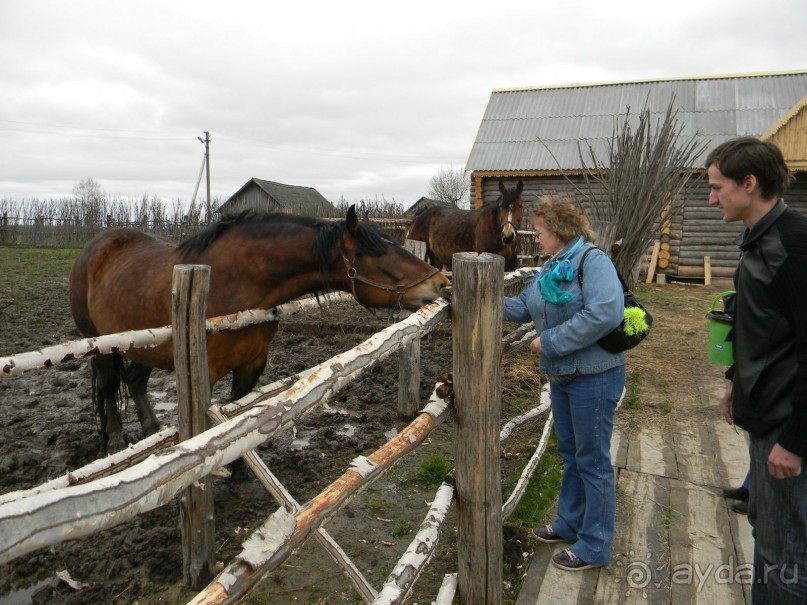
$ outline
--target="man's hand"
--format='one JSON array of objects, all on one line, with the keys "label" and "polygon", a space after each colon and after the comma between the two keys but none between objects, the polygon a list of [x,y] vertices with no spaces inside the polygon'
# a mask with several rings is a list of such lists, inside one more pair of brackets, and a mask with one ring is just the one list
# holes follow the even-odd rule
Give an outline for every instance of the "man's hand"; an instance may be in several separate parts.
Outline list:
[{"label": "man's hand", "polygon": [[542,348],[540,336],[531,341],[529,348],[534,354],[539,355],[542,353]]},{"label": "man's hand", "polygon": [[796,477],[800,475],[801,471],[803,458],[785,449],[777,443],[775,443],[768,457],[768,471],[775,479],[782,479],[790,477]]}]

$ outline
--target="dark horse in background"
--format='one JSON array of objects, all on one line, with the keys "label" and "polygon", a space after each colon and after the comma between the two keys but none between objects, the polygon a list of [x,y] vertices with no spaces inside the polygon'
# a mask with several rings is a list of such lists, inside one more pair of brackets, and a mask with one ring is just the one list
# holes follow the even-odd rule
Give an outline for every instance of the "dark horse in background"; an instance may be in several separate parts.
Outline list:
[{"label": "dark horse in background", "polygon": [[[102,232],[86,245],[71,270],[69,281],[70,310],[81,333],[87,337],[170,325],[172,320],[172,280],[174,264],[201,264],[211,266],[206,315],[212,317],[255,308],[271,308],[307,294],[336,290],[351,292],[361,304],[370,307],[402,307],[413,310],[437,299],[448,280],[443,274],[387,238],[371,224],[360,223],[353,206],[342,221],[332,221],[282,214],[240,216],[224,219],[178,246],[131,229],[114,229]],[[172,343],[153,348],[127,351],[125,355],[133,362],[125,365],[119,353],[93,357],[95,399],[98,407],[103,452],[120,450],[125,446],[116,398],[122,376],[136,407],[145,436],[157,432],[159,423],[145,393],[152,368],[173,369]],[[269,346],[277,330],[277,321],[207,335],[207,351],[211,386],[232,371],[232,399],[243,397],[254,387],[265,367]]]},{"label": "dark horse in background", "polygon": [[523,215],[522,198],[523,182],[519,180],[515,187],[506,190],[503,182],[499,180],[499,190],[501,194],[498,200],[473,210],[466,210],[435,206],[427,208],[416,215],[407,232],[407,238],[427,242],[427,258],[434,267],[451,269],[453,254],[459,252],[485,252],[502,255],[505,259],[505,268],[508,272],[517,268],[516,240],[518,227]]}]

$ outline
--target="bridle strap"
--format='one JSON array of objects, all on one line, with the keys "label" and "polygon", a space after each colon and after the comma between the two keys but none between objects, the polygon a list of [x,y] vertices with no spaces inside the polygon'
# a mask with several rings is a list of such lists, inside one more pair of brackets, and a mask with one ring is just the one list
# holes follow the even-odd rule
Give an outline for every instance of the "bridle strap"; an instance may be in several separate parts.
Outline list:
[{"label": "bridle strap", "polygon": [[399,284],[394,286],[383,284],[362,276],[358,272],[356,268],[352,265],[344,252],[340,250],[343,261],[346,267],[348,277],[351,283],[351,291],[354,299],[358,300],[356,294],[355,281],[358,281],[369,286],[386,291],[396,292],[398,295],[398,305],[399,307],[403,295],[410,289],[427,280],[439,272],[439,268],[433,267],[431,272],[423,277],[404,285]]}]

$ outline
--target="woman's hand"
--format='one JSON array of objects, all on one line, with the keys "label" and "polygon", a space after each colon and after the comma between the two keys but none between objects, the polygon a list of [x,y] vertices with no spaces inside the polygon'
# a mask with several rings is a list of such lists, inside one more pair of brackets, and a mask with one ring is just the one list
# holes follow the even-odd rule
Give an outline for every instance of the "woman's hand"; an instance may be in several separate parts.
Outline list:
[{"label": "woman's hand", "polygon": [[529,347],[532,352],[537,355],[542,355],[542,349],[540,337],[536,337],[530,344]]}]

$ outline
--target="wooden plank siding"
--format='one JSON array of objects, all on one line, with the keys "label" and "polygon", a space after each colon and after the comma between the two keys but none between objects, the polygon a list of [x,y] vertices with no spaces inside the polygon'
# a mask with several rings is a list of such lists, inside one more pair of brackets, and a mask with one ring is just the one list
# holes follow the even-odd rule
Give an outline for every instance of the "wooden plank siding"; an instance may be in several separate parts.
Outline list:
[{"label": "wooden plank siding", "polygon": [[[705,170],[703,176],[690,186],[687,201],[682,211],[674,216],[670,226],[669,241],[662,240],[662,251],[668,243],[669,258],[666,268],[659,263],[656,273],[674,277],[699,279],[705,277],[704,258],[708,256],[711,260],[711,274],[713,278],[730,279],[741,257],[736,242],[744,229],[743,223],[725,223],[719,210],[708,205],[709,190]],[[474,173],[471,180],[471,200],[479,205],[495,201],[499,197],[498,182],[501,178],[508,187],[520,179],[524,182],[524,198],[525,210],[521,229],[531,230],[531,211],[543,195],[553,195],[570,199],[580,199],[589,192],[581,174],[572,174],[567,178],[557,173],[541,174],[534,172],[503,172],[499,173]],[[800,172],[784,197],[790,207],[807,215],[807,172]],[[652,244],[640,266],[640,273],[644,273],[648,267]],[[532,246],[525,244],[519,254],[531,255]],[[592,216],[586,201],[582,204]]]}]

